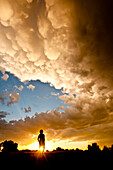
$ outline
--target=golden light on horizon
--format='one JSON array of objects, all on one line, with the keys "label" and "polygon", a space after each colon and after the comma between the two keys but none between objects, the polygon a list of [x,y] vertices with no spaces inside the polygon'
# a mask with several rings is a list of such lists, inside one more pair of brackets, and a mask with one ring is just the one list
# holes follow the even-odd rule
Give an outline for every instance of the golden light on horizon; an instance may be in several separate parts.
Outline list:
[{"label": "golden light on horizon", "polygon": [[18,148],[20,150],[27,149],[34,150],[38,150],[39,148],[38,143],[36,142],[33,143],[28,145],[19,145]]},{"label": "golden light on horizon", "polygon": [[[74,149],[78,148],[83,150],[87,149],[88,144],[94,143],[95,142],[94,140],[88,141],[80,141],[72,142],[68,140],[70,139],[65,139],[67,140],[53,140],[47,141],[46,139],[45,147],[45,151],[47,150],[51,151],[57,148],[58,147],[60,147],[64,149]],[[38,150],[42,152],[43,151],[43,147],[42,146],[39,150],[39,146],[38,142],[33,142],[32,144],[26,145],[19,145],[18,149],[20,150],[24,149],[22,150],[26,149],[33,150]]]},{"label": "golden light on horizon", "polygon": [[[19,145],[18,148],[20,150],[26,149],[35,150],[41,150],[39,148],[39,144],[36,140],[36,142],[31,143],[33,144],[25,145]],[[45,148],[45,150],[50,150],[50,151],[54,149],[55,149],[51,141],[46,141]],[[41,149],[42,149],[42,148],[41,147]]]}]

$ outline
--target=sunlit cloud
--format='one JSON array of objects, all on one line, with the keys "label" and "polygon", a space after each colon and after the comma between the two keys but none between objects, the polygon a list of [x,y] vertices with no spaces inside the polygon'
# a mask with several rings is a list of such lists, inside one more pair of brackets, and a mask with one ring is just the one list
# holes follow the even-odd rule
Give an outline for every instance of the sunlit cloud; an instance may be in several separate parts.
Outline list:
[{"label": "sunlit cloud", "polygon": [[59,93],[56,93],[52,92],[51,95],[55,96],[59,96]]},{"label": "sunlit cloud", "polygon": [[32,90],[32,92],[35,88],[35,86],[31,84],[28,86],[27,87],[27,88]]},{"label": "sunlit cloud", "polygon": [[4,74],[1,78],[6,81],[9,77],[8,74]]}]

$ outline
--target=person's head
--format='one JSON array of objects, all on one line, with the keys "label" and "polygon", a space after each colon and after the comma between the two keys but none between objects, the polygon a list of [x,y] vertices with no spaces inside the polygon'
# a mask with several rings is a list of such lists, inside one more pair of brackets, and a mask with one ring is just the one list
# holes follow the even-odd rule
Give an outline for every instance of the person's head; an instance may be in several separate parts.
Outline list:
[{"label": "person's head", "polygon": [[43,134],[43,130],[41,128],[40,133],[41,134]]}]

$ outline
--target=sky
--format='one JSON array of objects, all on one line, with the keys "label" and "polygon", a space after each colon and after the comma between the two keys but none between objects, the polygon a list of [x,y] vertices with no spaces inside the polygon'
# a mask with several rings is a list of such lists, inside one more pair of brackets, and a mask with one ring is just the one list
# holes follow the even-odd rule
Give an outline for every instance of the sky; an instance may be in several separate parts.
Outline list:
[{"label": "sky", "polygon": [[112,21],[113,15],[113,4],[112,0],[69,0],[0,0],[0,75],[0,142],[11,139],[19,144],[19,148],[23,148],[34,149],[38,148],[37,137],[40,129],[43,129],[46,136],[46,149],[51,150],[59,146],[63,148],[78,148],[85,149],[87,145],[93,142],[97,142],[102,148],[104,145],[111,146],[113,143],[113,71],[113,25]]},{"label": "sky", "polygon": [[62,93],[62,89],[56,89],[52,86],[51,86],[47,83],[42,83],[38,80],[26,82],[27,83],[22,83],[19,79],[12,74],[11,74],[7,72],[4,74],[7,75],[8,80],[6,80],[1,72],[0,77],[0,93],[1,91],[0,97],[0,101],[1,115],[3,114],[7,114],[7,116],[5,118],[6,121],[9,122],[13,120],[16,120],[23,119],[28,116],[31,117],[37,112],[37,113],[46,112],[51,110],[55,110],[57,108],[60,110],[58,111],[62,111],[62,107],[66,107],[71,105],[67,104],[64,104],[63,100],[62,100],[58,97],[61,96],[65,93]]}]

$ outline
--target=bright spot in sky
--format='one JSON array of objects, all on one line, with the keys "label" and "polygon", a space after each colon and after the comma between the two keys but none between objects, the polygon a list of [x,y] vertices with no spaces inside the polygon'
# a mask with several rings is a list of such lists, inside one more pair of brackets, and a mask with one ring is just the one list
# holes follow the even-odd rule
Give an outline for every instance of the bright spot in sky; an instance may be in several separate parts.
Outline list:
[{"label": "bright spot in sky", "polygon": [[40,147],[39,151],[42,152],[43,152],[43,147],[44,146]]}]

